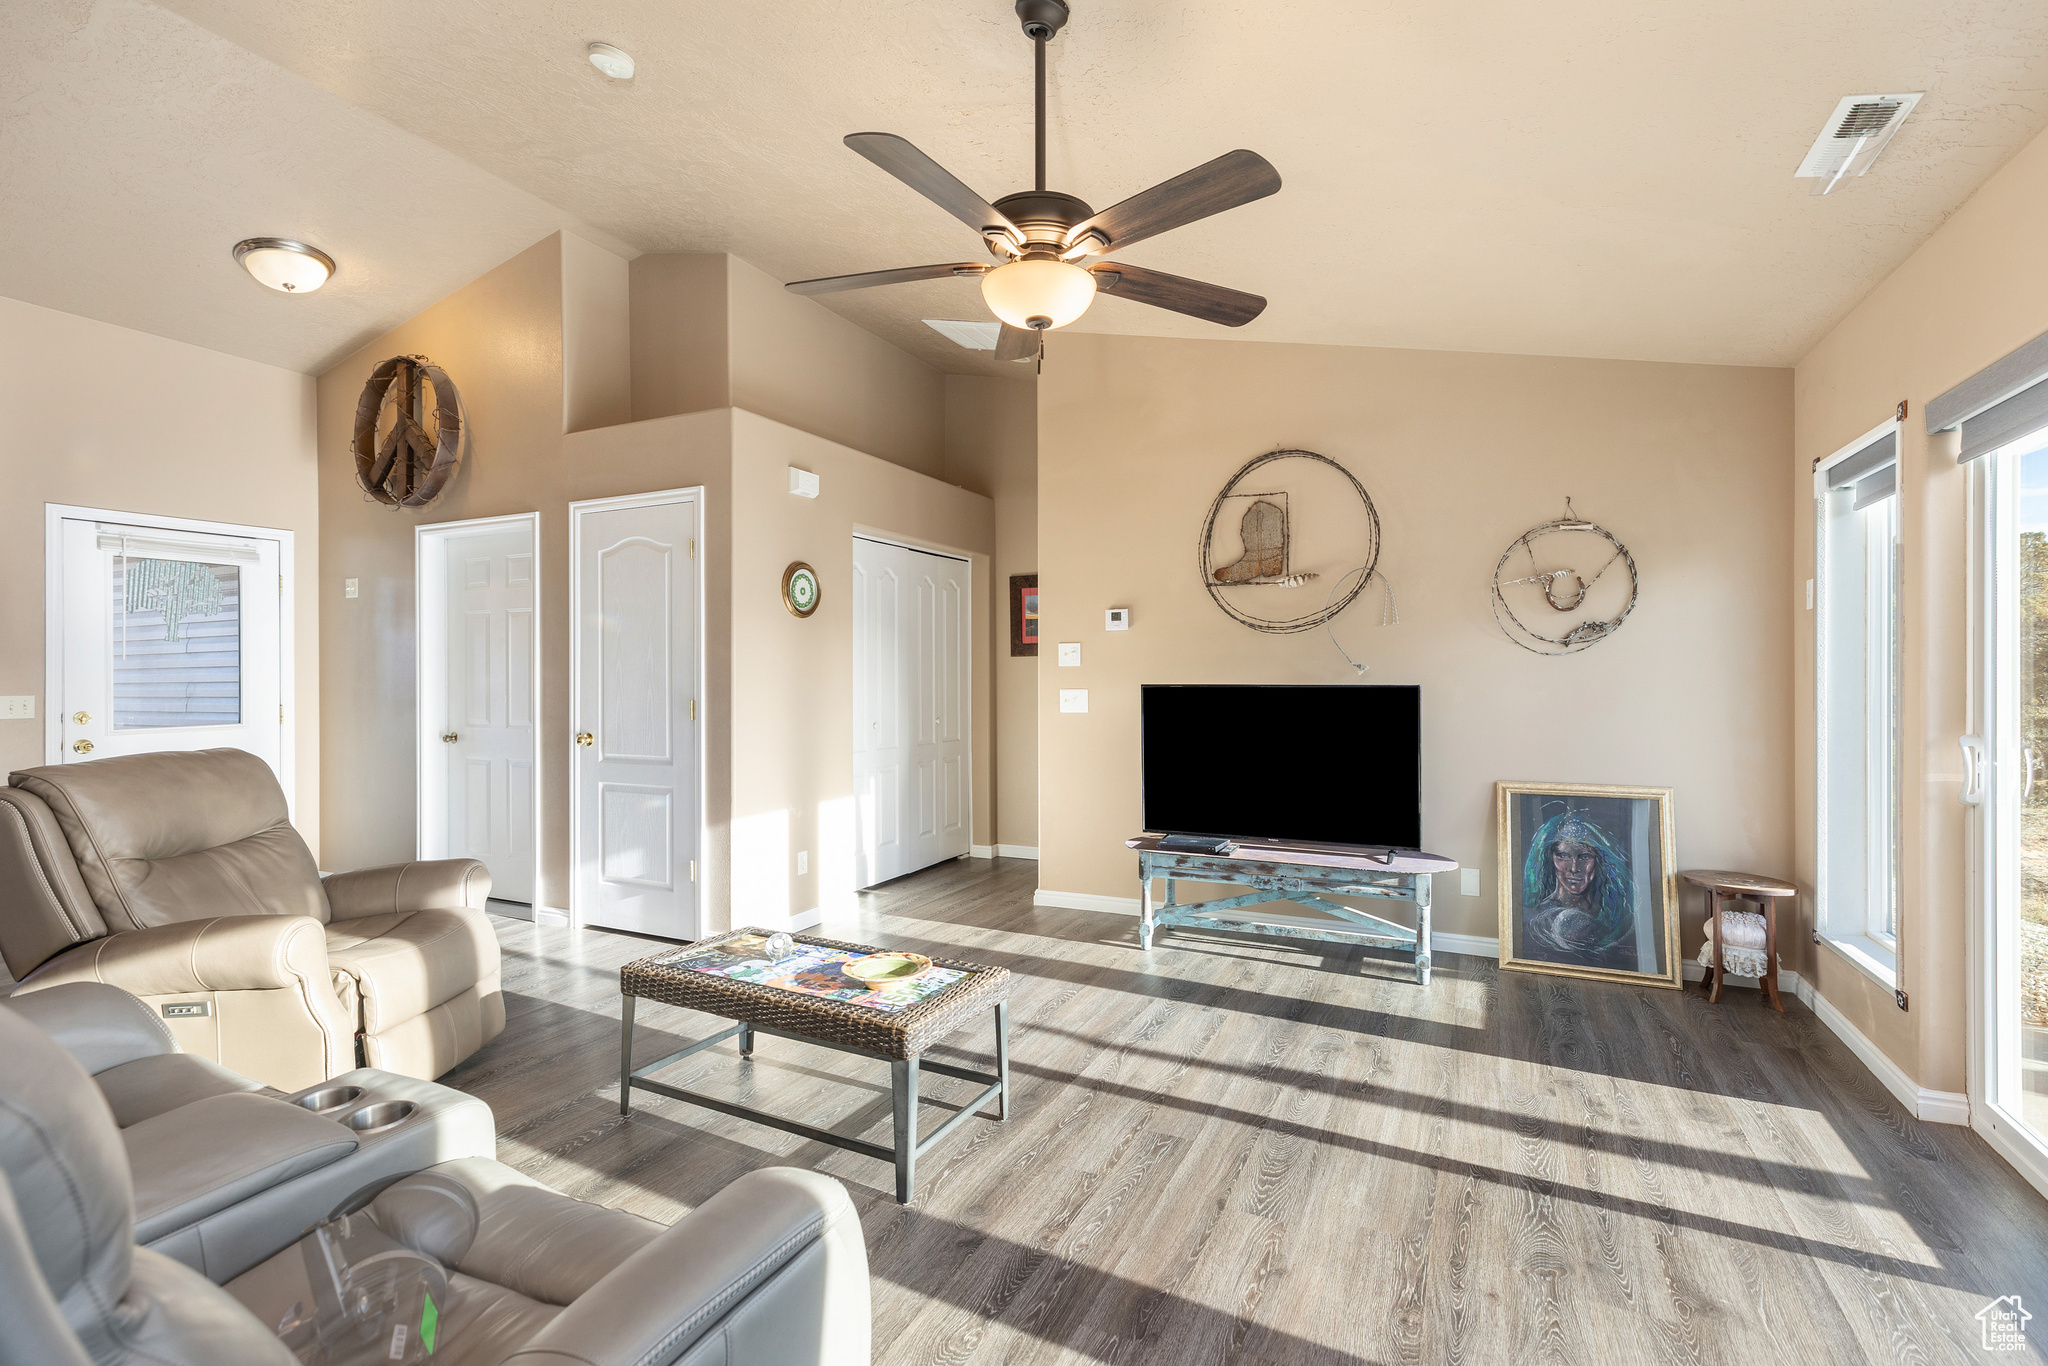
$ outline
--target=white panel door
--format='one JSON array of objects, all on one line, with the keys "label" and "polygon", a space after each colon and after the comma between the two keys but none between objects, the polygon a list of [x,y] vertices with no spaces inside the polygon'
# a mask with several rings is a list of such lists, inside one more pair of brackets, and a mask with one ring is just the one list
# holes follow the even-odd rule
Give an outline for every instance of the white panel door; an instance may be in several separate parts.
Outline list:
[{"label": "white panel door", "polygon": [[65,517],[60,522],[61,677],[54,680],[47,704],[60,719],[58,761],[70,762],[143,752],[233,747],[264,757],[290,791],[283,765],[281,542],[258,534],[229,535]]},{"label": "white panel door", "polygon": [[970,852],[969,767],[968,563],[958,559],[858,537],[854,541],[856,885],[870,886]]},{"label": "white panel door", "polygon": [[444,695],[441,700],[439,730],[445,809],[441,855],[474,857],[484,862],[492,874],[494,898],[531,905],[534,898],[535,860],[534,690],[535,686],[534,555],[532,523],[445,537]]},{"label": "white panel door", "polygon": [[577,802],[573,909],[578,923],[685,939],[698,936],[699,736],[696,701],[699,643],[697,567],[698,504],[693,496],[631,506],[572,506],[572,550],[577,570],[574,722],[577,726],[574,779]]}]

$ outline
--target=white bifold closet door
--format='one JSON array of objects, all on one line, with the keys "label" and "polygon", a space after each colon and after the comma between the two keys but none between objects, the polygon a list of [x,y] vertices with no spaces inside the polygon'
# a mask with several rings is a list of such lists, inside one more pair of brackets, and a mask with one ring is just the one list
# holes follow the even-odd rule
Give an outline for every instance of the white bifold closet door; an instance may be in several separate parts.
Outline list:
[{"label": "white bifold closet door", "polygon": [[961,559],[861,537],[854,537],[854,754],[857,886],[870,886],[970,852],[969,701],[969,564]]}]

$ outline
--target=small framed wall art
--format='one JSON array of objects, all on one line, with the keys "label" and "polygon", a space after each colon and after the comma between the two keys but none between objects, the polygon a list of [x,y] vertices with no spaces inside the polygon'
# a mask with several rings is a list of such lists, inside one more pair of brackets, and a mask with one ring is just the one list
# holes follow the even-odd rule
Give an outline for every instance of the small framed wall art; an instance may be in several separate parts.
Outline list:
[{"label": "small framed wall art", "polygon": [[1010,576],[1011,657],[1035,657],[1038,652],[1039,630],[1038,580],[1036,574]]},{"label": "small framed wall art", "polygon": [[1505,968],[1679,988],[1678,911],[1672,793],[1670,788],[1498,782],[1500,963]]},{"label": "small framed wall art", "polygon": [[793,562],[786,568],[781,585],[782,599],[787,609],[798,618],[808,618],[817,608],[820,596],[820,586],[814,569],[804,562]]}]

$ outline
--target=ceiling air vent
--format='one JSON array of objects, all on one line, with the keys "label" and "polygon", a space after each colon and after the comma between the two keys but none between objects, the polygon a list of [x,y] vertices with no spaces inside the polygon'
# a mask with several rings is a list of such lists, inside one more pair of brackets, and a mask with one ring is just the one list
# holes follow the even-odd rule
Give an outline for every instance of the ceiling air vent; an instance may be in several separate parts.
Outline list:
[{"label": "ceiling air vent", "polygon": [[1919,93],[1854,95],[1841,100],[1794,176],[1816,180],[1812,195],[1825,195],[1847,177],[1863,175],[1923,96]]}]

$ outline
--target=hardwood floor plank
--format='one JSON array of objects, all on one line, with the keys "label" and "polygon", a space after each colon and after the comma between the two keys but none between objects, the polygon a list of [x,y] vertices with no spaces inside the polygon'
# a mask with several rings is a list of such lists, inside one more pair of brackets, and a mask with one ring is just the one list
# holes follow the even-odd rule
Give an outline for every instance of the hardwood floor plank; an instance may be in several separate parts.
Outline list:
[{"label": "hardwood floor plank", "polygon": [[[918,1204],[897,1206],[887,1165],[732,1117],[637,1092],[632,1119],[617,1115],[617,966],[661,947],[633,937],[502,920],[508,1030],[445,1079],[494,1105],[505,1160],[578,1196],[672,1221],[747,1171],[780,1163],[812,1167],[848,1183],[869,1241],[877,1363],[1103,1363],[1107,1366],[1298,1363],[1964,1362],[1980,1358],[1975,1312],[2002,1293],[2048,1304],[2048,1205],[1968,1130],[1920,1123],[1803,1007],[1761,1011],[1740,991],[1723,998],[1509,972],[1484,959],[1440,955],[1431,987],[1418,988],[1395,963],[1347,948],[1176,931],[1142,952],[1131,917],[1031,906],[1035,864],[965,859],[863,893],[859,915],[829,925],[827,935],[1005,965],[1013,971],[1011,1120],[971,1120],[921,1161]],[[663,1078],[876,1139],[889,1127],[885,1070],[795,1041],[765,1038],[750,1063],[729,1042],[686,1060]],[[722,1028],[712,1017],[641,1002],[643,1061]],[[933,1057],[985,1069],[993,1040],[971,1028],[943,1042]],[[928,1074],[923,1125],[933,1126],[976,1088]]]}]

